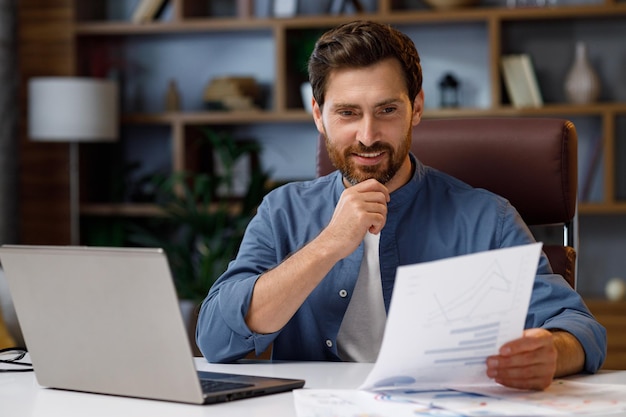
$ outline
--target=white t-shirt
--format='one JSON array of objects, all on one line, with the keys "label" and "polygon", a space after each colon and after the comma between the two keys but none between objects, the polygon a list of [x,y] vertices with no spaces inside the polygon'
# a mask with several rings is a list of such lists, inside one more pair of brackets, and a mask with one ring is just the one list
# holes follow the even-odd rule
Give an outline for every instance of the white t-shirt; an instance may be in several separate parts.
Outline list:
[{"label": "white t-shirt", "polygon": [[337,337],[338,351],[340,358],[345,361],[366,362],[375,362],[381,345],[386,321],[386,314],[383,297],[380,268],[379,251],[380,234],[375,235],[368,232],[364,239],[364,254],[358,278],[348,307],[341,324]]}]

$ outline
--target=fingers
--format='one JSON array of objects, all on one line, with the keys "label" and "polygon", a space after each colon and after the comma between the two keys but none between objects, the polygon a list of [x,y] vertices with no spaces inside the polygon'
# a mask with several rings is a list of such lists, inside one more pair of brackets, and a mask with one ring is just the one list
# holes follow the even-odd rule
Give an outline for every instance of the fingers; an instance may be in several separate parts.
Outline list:
[{"label": "fingers", "polygon": [[346,198],[355,215],[358,216],[357,221],[359,225],[364,226],[363,230],[375,234],[379,233],[386,223],[387,211],[387,204],[390,198],[387,188],[376,180],[371,179],[350,188],[351,193],[346,193]]},{"label": "fingers", "polygon": [[553,341],[551,332],[541,329],[530,329],[525,331],[523,337],[502,345],[498,355],[487,358],[487,375],[499,383],[513,388],[542,390],[549,386],[554,376],[556,368],[557,354]]},{"label": "fingers", "polygon": [[371,179],[348,188],[343,193],[336,207],[330,222],[323,233],[329,245],[336,246],[342,256],[346,256],[357,248],[367,232],[377,234],[382,230],[386,222],[387,214],[387,204],[390,198],[387,188],[376,180]]}]

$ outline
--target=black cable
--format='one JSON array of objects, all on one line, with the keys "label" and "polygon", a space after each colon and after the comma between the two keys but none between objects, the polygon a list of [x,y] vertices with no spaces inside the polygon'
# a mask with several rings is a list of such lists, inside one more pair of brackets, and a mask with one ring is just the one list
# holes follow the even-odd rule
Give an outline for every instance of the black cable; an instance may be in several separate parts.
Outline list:
[{"label": "black cable", "polygon": [[7,372],[33,372],[32,363],[22,362],[18,362],[25,357],[27,353],[27,349],[23,347],[11,347],[7,348],[0,349],[0,356],[4,353],[14,353],[16,356],[9,359],[0,359],[0,364],[1,364],[30,367],[30,369],[8,369],[4,368],[0,369],[0,373]]}]

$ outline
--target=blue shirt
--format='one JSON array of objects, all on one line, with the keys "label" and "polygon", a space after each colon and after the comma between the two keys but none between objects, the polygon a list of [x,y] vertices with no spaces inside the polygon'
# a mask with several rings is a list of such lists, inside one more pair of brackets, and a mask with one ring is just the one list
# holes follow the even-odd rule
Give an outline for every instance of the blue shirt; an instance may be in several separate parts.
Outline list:
[{"label": "blue shirt", "polygon": [[[340,172],[336,171],[327,176],[308,181],[290,183],[268,193],[248,226],[237,257],[212,287],[201,307],[196,333],[197,343],[204,356],[211,362],[227,362],[240,359],[253,350],[259,355],[273,342],[272,358],[276,360],[318,360],[339,361],[336,344],[337,334],[357,279],[363,254],[363,244],[349,256],[338,262],[309,296],[293,317],[280,331],[268,335],[251,332],[244,320],[251,298],[255,282],[262,273],[278,265],[288,256],[316,237],[329,222],[339,199],[345,189]],[[391,193],[386,223],[380,235],[380,264],[384,303],[388,311],[397,267],[471,253],[532,243],[534,238],[517,212],[508,201],[486,190],[474,188],[444,173],[423,165],[411,154],[415,170],[411,180],[401,188]],[[604,328],[593,318],[580,297],[560,275],[553,274],[546,256],[541,256],[525,326],[567,330],[580,341],[586,353],[585,371],[594,372],[600,368],[606,355],[606,333]]]}]

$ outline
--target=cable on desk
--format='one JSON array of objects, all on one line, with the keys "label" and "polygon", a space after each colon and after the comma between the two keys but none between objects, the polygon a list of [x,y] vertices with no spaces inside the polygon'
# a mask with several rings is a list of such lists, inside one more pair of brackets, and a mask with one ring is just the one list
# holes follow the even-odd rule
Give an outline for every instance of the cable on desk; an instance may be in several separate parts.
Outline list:
[{"label": "cable on desk", "polygon": [[[18,368],[0,368],[0,373],[7,372],[32,372],[33,370],[32,363],[24,362],[20,362],[26,355],[28,351],[25,347],[12,347],[0,349],[0,364],[15,366]],[[25,367],[29,369],[19,368],[20,366]]]}]

